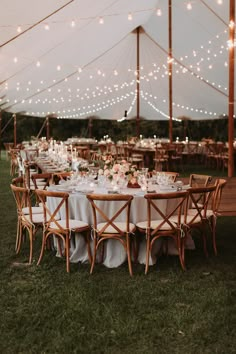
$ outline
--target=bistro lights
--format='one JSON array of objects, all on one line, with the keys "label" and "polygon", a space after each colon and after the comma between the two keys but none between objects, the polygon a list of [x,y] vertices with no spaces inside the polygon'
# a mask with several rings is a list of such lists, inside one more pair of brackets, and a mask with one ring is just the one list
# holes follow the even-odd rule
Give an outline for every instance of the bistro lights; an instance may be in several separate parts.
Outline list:
[{"label": "bistro lights", "polygon": [[[128,15],[124,13],[112,13],[108,14],[98,17],[98,23],[100,24],[104,24],[104,17],[112,17],[126,15],[129,22],[133,20],[133,15],[137,13],[148,12],[150,12],[155,11],[157,16],[162,16],[162,9],[159,7],[156,8],[148,8],[135,11],[131,12],[128,13]],[[59,21],[53,20],[51,23],[56,24],[60,24],[64,22],[68,24],[69,22],[69,27],[73,28],[75,27],[77,22],[82,21],[88,21],[97,20],[97,17],[77,17],[79,18],[74,18],[70,20],[64,20],[66,21],[58,20]],[[22,31],[22,27],[31,27],[35,24],[31,23],[28,23],[30,24],[20,24],[16,27],[16,31],[17,31],[19,35],[25,31]],[[50,30],[50,23],[51,22],[47,21],[47,23],[43,22],[42,23],[43,26],[46,31]],[[192,10],[192,7],[193,1],[187,1],[186,3],[186,7],[188,10]],[[222,5],[223,4],[223,0],[215,0],[215,1],[218,5]],[[9,28],[12,25],[8,24]],[[1,28],[4,25],[0,26]]]},{"label": "bistro lights", "polygon": [[[223,69],[228,65],[224,57],[219,55],[225,54],[228,50],[236,45],[236,41],[224,41],[225,45],[217,46],[219,39],[223,32],[222,32],[199,49],[192,50],[191,54],[183,55],[182,59],[165,57],[167,61],[163,64],[155,63],[154,68],[145,68],[141,67],[138,71],[134,69],[130,70],[133,76],[128,83],[120,83],[122,69],[119,67],[105,70],[100,68],[91,68],[91,65],[86,64],[83,71],[75,65],[69,74],[64,72],[65,67],[54,62],[51,72],[55,74],[54,79],[52,84],[52,78],[46,77],[44,82],[33,82],[30,88],[22,82],[16,88],[9,85],[9,92],[14,90],[20,91],[18,95],[25,96],[15,100],[16,96],[11,98],[11,103],[22,102],[27,102],[32,105],[31,110],[34,110],[33,105],[38,104],[38,108],[41,104],[45,105],[49,102],[54,102],[58,103],[58,110],[68,117],[72,114],[82,116],[98,112],[125,99],[126,100],[134,96],[134,88],[137,82],[150,82],[154,80],[165,80],[169,74],[167,63],[173,62],[173,73],[180,75],[193,75],[198,79],[222,92],[229,90],[222,83],[212,82],[210,70],[213,71],[215,63],[221,62]],[[104,76],[109,77],[118,76],[115,80],[116,84],[110,87],[102,86],[101,81]],[[19,62],[19,69],[16,65],[16,75],[21,69],[20,64],[24,63],[25,57],[10,58],[11,66]],[[117,93],[118,98],[113,94],[127,87],[131,89],[124,95]],[[181,109],[198,112],[192,107],[180,105]],[[32,59],[33,66],[41,67],[40,61],[36,62],[37,58]],[[158,109],[149,97],[148,102],[153,109],[158,110]],[[216,113],[205,110],[201,112],[207,115],[216,115]],[[68,90],[68,87],[60,84],[68,81],[72,88]],[[100,103],[92,104],[93,97],[99,99]],[[204,69],[208,69],[207,73],[204,78],[201,73]],[[131,21],[135,12],[128,14],[129,20]],[[71,27],[76,26],[76,19],[71,22]],[[44,63],[42,55],[42,69],[46,68],[46,63]],[[42,96],[48,92],[52,93],[46,98]],[[81,83],[81,91],[76,87]],[[34,98],[39,96],[40,93],[41,101]],[[56,75],[54,71],[61,71],[61,73]],[[43,74],[40,69],[40,77],[44,77]],[[76,106],[81,108],[78,114]],[[228,26],[236,26],[233,22]],[[45,106],[44,111],[51,108]],[[150,95],[146,92],[143,96]],[[161,9],[157,9],[156,15]],[[61,97],[57,97],[59,91]],[[85,87],[89,84],[91,88]],[[112,99],[108,96],[114,95]],[[78,77],[78,72],[82,74]],[[11,77],[8,82],[11,83]],[[79,83],[75,80],[81,80]],[[73,84],[76,86],[73,90]],[[65,108],[68,105],[70,109]],[[187,3],[192,6],[191,2]],[[96,15],[95,22],[98,18]],[[75,82],[71,83],[72,79]]]}]

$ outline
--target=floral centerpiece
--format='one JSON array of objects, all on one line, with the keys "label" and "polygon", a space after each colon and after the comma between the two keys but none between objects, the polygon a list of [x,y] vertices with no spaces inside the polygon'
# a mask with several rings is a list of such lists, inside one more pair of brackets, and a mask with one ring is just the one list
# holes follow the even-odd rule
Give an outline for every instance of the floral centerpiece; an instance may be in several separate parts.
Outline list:
[{"label": "floral centerpiece", "polygon": [[78,167],[78,171],[81,176],[84,176],[88,174],[89,170],[88,166],[85,162],[84,164],[80,164]]},{"label": "floral centerpiece", "polygon": [[115,163],[112,157],[108,157],[104,162],[104,167],[100,169],[99,170],[99,175],[103,175],[108,179],[117,183],[121,180],[126,180],[127,182],[127,186],[130,187],[135,188],[139,188],[138,181],[137,183],[139,172],[136,166],[131,164],[125,160],[123,160],[119,163]]}]

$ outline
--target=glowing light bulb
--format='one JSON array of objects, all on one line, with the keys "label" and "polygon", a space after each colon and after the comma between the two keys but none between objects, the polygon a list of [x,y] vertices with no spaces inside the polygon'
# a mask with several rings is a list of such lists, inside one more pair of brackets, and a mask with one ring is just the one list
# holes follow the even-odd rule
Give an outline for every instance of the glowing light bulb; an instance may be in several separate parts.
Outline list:
[{"label": "glowing light bulb", "polygon": [[187,2],[187,8],[188,10],[192,10],[192,5],[190,1],[188,4]]},{"label": "glowing light bulb", "polygon": [[128,16],[128,20],[131,21],[132,21],[133,17],[131,13],[129,13]]}]

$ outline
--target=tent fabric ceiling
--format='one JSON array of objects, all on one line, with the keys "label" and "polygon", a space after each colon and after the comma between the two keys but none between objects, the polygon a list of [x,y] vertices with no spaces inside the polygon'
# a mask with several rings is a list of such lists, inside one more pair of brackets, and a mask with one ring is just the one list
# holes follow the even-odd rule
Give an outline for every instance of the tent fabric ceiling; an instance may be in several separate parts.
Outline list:
[{"label": "tent fabric ceiling", "polygon": [[[63,0],[49,1],[43,0],[39,2],[30,0],[2,0],[0,16],[1,32],[0,71],[1,109],[14,113],[25,112],[26,115],[43,117],[53,114],[60,118],[69,118],[82,119],[92,116],[105,119],[120,119],[128,110],[128,119],[137,116],[137,78],[139,77],[140,96],[140,117],[155,120],[169,119],[168,28],[168,0]],[[228,61],[229,53],[227,43],[229,35],[229,1],[223,0],[221,6],[217,0],[192,0],[192,9],[188,11],[185,0],[172,1],[173,110],[173,118],[186,116],[192,119],[206,119],[217,118],[228,113]],[[139,73],[137,73],[137,34],[135,30],[141,26],[139,37],[140,59]],[[162,13],[161,17],[157,15],[158,8]]]}]

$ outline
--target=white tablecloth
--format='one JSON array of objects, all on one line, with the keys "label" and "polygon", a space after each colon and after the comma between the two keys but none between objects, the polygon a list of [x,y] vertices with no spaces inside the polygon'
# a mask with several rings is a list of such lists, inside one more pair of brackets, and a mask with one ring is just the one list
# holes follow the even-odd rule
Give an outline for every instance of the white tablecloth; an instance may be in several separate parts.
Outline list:
[{"label": "white tablecloth", "polygon": [[[86,196],[86,189],[88,193],[91,187],[87,186],[82,186],[74,187],[63,185],[58,186],[51,186],[50,190],[64,191],[70,192],[69,201],[69,206],[70,218],[84,221],[91,225],[93,224],[92,210],[89,202]],[[131,205],[130,222],[135,224],[138,222],[147,220],[147,203],[145,198],[143,197],[145,193],[138,189],[132,189],[124,188],[121,193],[123,193],[135,195]],[[103,264],[110,268],[117,267],[126,261],[126,253],[121,243],[115,240],[108,240],[105,247]],[[75,235],[75,238],[71,241],[70,258],[70,262],[88,262],[87,248],[84,239],[79,235]],[[138,262],[145,265],[146,249],[145,235],[140,243],[139,248]],[[161,242],[155,242],[149,264],[151,265],[156,263],[156,256],[160,248]],[[107,203],[101,202],[102,209],[107,215],[114,212],[115,204],[111,202]],[[168,254],[178,254],[172,239],[168,245]],[[174,200],[164,200],[160,201],[163,212],[167,209]],[[56,198],[48,198],[49,209],[54,210],[57,202]],[[93,187],[94,193],[108,193],[108,189],[104,188]],[[124,221],[125,217],[125,212],[119,216],[119,221]],[[194,248],[194,244],[190,241],[189,248]],[[62,214],[58,216],[63,218],[66,216]],[[156,191],[160,192],[157,185]],[[82,192],[78,191],[79,188]]]}]

